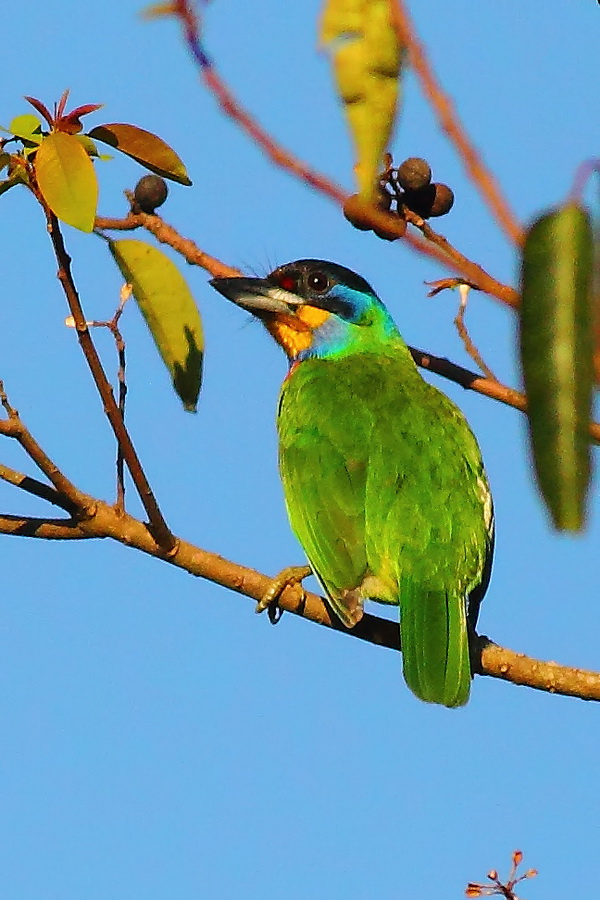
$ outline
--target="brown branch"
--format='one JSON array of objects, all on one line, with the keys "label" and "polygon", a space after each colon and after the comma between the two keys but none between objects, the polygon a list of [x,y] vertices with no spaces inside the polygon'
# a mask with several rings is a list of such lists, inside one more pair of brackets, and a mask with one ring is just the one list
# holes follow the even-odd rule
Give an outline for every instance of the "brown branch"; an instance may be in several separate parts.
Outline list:
[{"label": "brown branch", "polygon": [[[398,238],[403,238],[420,252],[458,273],[475,288],[496,298],[510,307],[518,307],[519,295],[515,289],[498,281],[481,267],[469,260],[452,246],[444,237],[436,232],[420,217],[413,213],[408,212],[408,221],[428,237],[425,242],[419,235],[404,233],[405,221],[396,216],[370,206],[366,212],[370,224],[385,231],[396,229]],[[189,263],[203,268],[214,277],[235,277],[240,271],[227,265],[199,248],[195,242],[182,236],[175,228],[156,215],[130,212],[125,218],[97,217],[95,224],[96,230],[134,230],[139,227],[143,227],[154,235],[159,242],[169,245]]]},{"label": "brown branch", "polygon": [[[299,178],[338,204],[342,209],[350,196],[334,182],[309,167],[273,139],[242,106],[225,84],[201,47],[197,20],[187,0],[179,0],[174,5],[174,13],[181,21],[189,49],[196,60],[206,87],[212,92],[224,113],[234,120],[275,164]],[[413,248],[455,271],[466,279],[475,283],[480,290],[493,296],[510,306],[517,306],[518,294],[514,289],[496,280],[481,267],[471,261],[452,246],[446,239],[439,235],[418,216],[409,220],[418,227],[426,237],[427,242],[407,231],[402,220],[396,219],[397,237],[404,240]],[[369,217],[374,227],[389,231],[394,216],[373,208]],[[117,226],[123,228],[131,228],[131,220],[128,216],[128,224]],[[115,227],[105,224],[97,227]]]},{"label": "brown branch", "polygon": [[305,164],[291,153],[275,142],[271,137],[242,107],[221,79],[212,64],[202,67],[202,77],[207,88],[212,92],[224,113],[234,120],[259,147],[273,163],[294,175],[342,206],[347,196],[344,190],[331,180]]},{"label": "brown branch", "polygon": [[541,661],[499,646],[490,641],[484,636],[478,636],[478,650],[480,654],[481,673],[519,685],[528,686],[538,690],[588,700],[600,700],[600,673],[573,667],[567,667],[553,661]]},{"label": "brown branch", "polygon": [[[437,232],[423,219],[411,211],[406,211],[407,221],[419,229],[428,241],[435,245],[441,252],[440,260],[447,266],[459,274],[475,288],[497,298],[506,305],[514,309],[520,305],[520,294],[516,289],[497,280],[479,265],[471,261],[461,253],[442,235]],[[418,246],[428,245],[421,241]]]},{"label": "brown branch", "polygon": [[[75,508],[72,502],[63,495],[48,485],[2,464],[0,464],[0,479],[30,494],[46,501],[61,508],[70,513],[74,512]],[[0,425],[0,433],[2,433]]]},{"label": "brown branch", "polygon": [[175,545],[175,540],[163,517],[145,474],[114,397],[113,391],[105,373],[91,336],[71,271],[71,259],[67,252],[57,218],[39,194],[38,198],[45,212],[50,237],[58,265],[58,278],[66,297],[81,348],[104,406],[104,410],[121,449],[140,499],[149,519],[149,526],[156,541],[168,552],[172,551]]},{"label": "brown branch", "polygon": [[[408,347],[417,365],[451,381],[466,389],[474,391],[523,412],[527,410],[527,399],[524,394],[499,382],[462,367],[445,358],[435,356],[414,347]],[[595,444],[600,444],[600,423],[592,422],[589,427],[590,438]]]},{"label": "brown branch", "polygon": [[[145,524],[126,513],[122,513],[102,501],[89,497],[88,506],[95,505],[95,513],[89,518],[72,525],[60,520],[29,519],[6,516],[0,517],[0,533],[58,539],[109,538],[154,557],[162,559],[187,572],[259,601],[269,588],[272,578],[178,539],[175,552],[168,556],[157,545]],[[541,690],[586,699],[600,700],[600,673],[563,666],[556,663],[539,661],[494,644],[483,636],[478,638],[474,648],[477,674],[486,675]],[[373,644],[395,650],[400,650],[398,623],[367,614],[355,628],[348,630],[332,615],[323,598],[294,586],[283,591],[278,602],[280,608],[310,621]]]},{"label": "brown branch", "polygon": [[465,319],[468,294],[470,287],[464,284],[459,286],[460,296],[460,301],[458,310],[454,320],[457,331],[467,353],[489,380],[498,381],[497,377],[485,361],[470,336]]},{"label": "brown branch", "polygon": [[[235,277],[243,274],[238,270],[225,264],[201,250],[194,242],[181,236],[173,227],[154,215],[130,213],[125,219],[97,218],[96,227],[103,230],[144,227],[152,232],[158,240],[167,244],[182,254],[188,263],[202,267],[215,277]],[[457,365],[448,360],[411,347],[413,357],[418,365],[462,386],[521,411],[526,412],[526,395],[495,380],[487,378]],[[594,442],[600,444],[600,423],[590,423],[590,434]],[[496,283],[507,302],[511,305],[510,298],[512,294],[518,297],[512,288]],[[387,221],[389,214],[374,210],[375,216],[383,215]],[[487,292],[500,296],[495,288],[489,287]],[[471,282],[472,287],[476,286],[476,282]],[[492,278],[485,273],[486,278]]]},{"label": "brown branch", "polygon": [[[17,438],[26,451],[52,481],[86,515],[76,519],[52,519],[0,515],[0,533],[4,534],[60,540],[92,538],[110,538],[124,545],[165,561],[190,573],[260,601],[272,583],[272,579],[254,570],[229,561],[177,538],[171,551],[158,545],[146,524],[123,511],[76,489],[47,457],[9,403],[4,393],[0,391],[0,398],[10,418],[0,422],[0,432]],[[474,667],[477,672],[543,690],[590,699],[600,699],[600,674],[531,659],[491,643],[486,637],[479,637],[474,648]],[[355,628],[348,630],[331,612],[322,598],[295,585],[284,589],[278,600],[279,607],[314,622],[371,643],[396,650],[400,648],[398,623],[368,614],[364,616]],[[10,476],[11,483],[17,483],[18,477]]]},{"label": "brown branch", "polygon": [[[178,232],[159,217],[145,214],[131,214],[125,219],[112,219],[100,218],[96,220],[96,227],[100,229],[118,229],[125,224],[127,228],[146,227],[160,240],[182,253],[188,263],[201,266],[215,277],[235,277],[242,274],[239,270],[228,266],[215,258],[206,254],[192,241],[181,237]],[[487,378],[457,365],[448,360],[411,347],[413,357],[418,365],[462,386],[521,411],[525,412],[527,407],[525,395],[493,379]],[[590,426],[590,436],[594,442],[600,444],[600,423],[592,422]],[[511,293],[518,297],[516,292],[504,285],[500,285],[502,292],[506,292],[505,299],[509,301]],[[376,215],[381,215],[387,218],[389,214],[373,210]],[[471,287],[476,287],[475,282],[471,282]],[[141,221],[140,216],[144,216],[145,221]]]},{"label": "brown branch", "polygon": [[0,514],[0,534],[38,538],[48,540],[84,540],[93,538],[98,536],[82,532],[80,524],[74,520],[66,519],[23,517],[6,514]]},{"label": "brown branch", "polygon": [[497,221],[512,242],[519,246],[523,243],[524,234],[514,215],[502,193],[496,180],[486,167],[478,152],[471,143],[451,101],[437,80],[430,65],[423,45],[418,38],[403,0],[396,0],[391,4],[393,20],[401,44],[407,47],[411,65],[420,81],[424,93],[436,114],[441,127],[455,147],[465,166],[467,173],[480,192]]},{"label": "brown branch", "polygon": [[[414,347],[408,347],[417,365],[459,385],[465,389],[474,391],[525,413],[527,406],[527,401],[524,394],[493,379],[487,378],[477,373],[458,365],[443,357],[438,357]],[[598,435],[600,438],[600,425],[598,425]]]},{"label": "brown branch", "polygon": [[227,265],[199,248],[195,242],[182,236],[176,229],[167,223],[159,216],[141,212],[137,213],[130,212],[124,219],[99,217],[95,221],[95,228],[100,231],[111,230],[133,230],[141,226],[154,235],[157,240],[168,245],[182,256],[189,264],[198,266],[205,269],[214,277],[234,277],[243,273]]}]

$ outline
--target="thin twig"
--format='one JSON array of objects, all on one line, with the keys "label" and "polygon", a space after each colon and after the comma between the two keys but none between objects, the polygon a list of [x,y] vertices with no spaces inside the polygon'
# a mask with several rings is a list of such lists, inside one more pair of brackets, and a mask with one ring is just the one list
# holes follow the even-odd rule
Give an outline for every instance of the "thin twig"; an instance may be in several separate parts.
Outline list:
[{"label": "thin twig", "polygon": [[133,481],[149,520],[149,526],[156,541],[166,553],[172,552],[175,546],[175,540],[163,517],[145,474],[114,397],[113,391],[105,373],[91,336],[71,272],[71,259],[67,252],[57,218],[40,195],[39,199],[46,214],[49,234],[58,264],[58,278],[65,294],[70,311],[74,321],[79,342],[104,406],[105,412],[122,451]]},{"label": "thin twig", "polygon": [[523,243],[524,233],[502,193],[496,180],[484,164],[480,155],[474,147],[461,123],[450,99],[437,80],[430,65],[423,45],[418,38],[403,0],[395,0],[392,4],[392,17],[401,44],[407,48],[411,65],[420,81],[424,93],[436,114],[441,127],[455,147],[459,156],[463,162],[467,173],[487,203],[497,222],[513,243],[519,246]]},{"label": "thin twig", "polygon": [[83,540],[92,539],[99,536],[83,532],[80,523],[74,520],[31,517],[22,517],[3,513],[0,517],[0,533],[7,535],[38,538],[48,540]]},{"label": "thin twig", "polygon": [[467,284],[462,284],[458,286],[460,294],[460,301],[458,310],[453,322],[468,354],[489,380],[498,381],[494,373],[486,363],[481,354],[473,342],[469,334],[465,321],[465,317],[467,305],[468,295],[470,288]]},{"label": "thin twig", "polygon": [[11,468],[3,464],[0,464],[0,479],[30,494],[46,501],[72,514],[76,509],[71,501],[54,488],[27,475]]},{"label": "thin twig", "polygon": [[[119,322],[126,304],[132,293],[131,285],[125,284],[121,287],[119,304],[112,318],[107,321],[94,321],[87,323],[92,327],[105,327],[110,331],[114,339],[118,357],[118,365],[117,378],[119,387],[118,400],[118,408],[124,423],[127,391],[126,374],[126,345],[119,327]],[[117,443],[116,472],[116,508],[123,511],[125,507],[124,456],[121,443]]]},{"label": "thin twig", "polygon": [[[119,388],[119,398],[118,405],[124,422],[125,420],[125,407],[127,390],[126,375],[126,362],[125,343],[118,325],[118,318],[115,317],[111,324],[111,330],[114,336],[119,360],[118,378]],[[123,511],[125,507],[124,455],[122,447],[118,443],[117,452],[116,465],[117,481],[116,504],[117,508]]]},{"label": "thin twig", "polygon": [[[457,384],[466,389],[471,390],[523,412],[527,411],[527,399],[524,394],[497,381],[483,377],[477,373],[462,367],[443,357],[438,357],[417,348],[408,347],[417,365]],[[590,438],[596,444],[600,444],[600,423],[592,422],[589,427]]]}]

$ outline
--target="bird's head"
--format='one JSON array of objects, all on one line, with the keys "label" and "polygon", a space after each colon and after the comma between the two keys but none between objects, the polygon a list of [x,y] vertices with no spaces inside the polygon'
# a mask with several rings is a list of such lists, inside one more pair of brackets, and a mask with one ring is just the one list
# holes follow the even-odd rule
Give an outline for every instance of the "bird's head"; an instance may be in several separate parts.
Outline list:
[{"label": "bird's head", "polygon": [[354,350],[374,349],[382,342],[398,335],[393,320],[367,281],[347,268],[331,262],[306,258],[277,267],[265,279],[240,277],[212,279],[210,283],[224,296],[260,319],[291,360],[296,361],[311,356],[333,356]]}]

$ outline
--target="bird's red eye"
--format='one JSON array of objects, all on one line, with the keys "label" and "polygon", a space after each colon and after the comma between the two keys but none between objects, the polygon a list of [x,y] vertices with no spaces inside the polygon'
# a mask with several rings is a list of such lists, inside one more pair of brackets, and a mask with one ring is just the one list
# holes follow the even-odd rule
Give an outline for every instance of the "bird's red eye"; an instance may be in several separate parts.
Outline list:
[{"label": "bird's red eye", "polygon": [[297,278],[292,275],[283,275],[278,278],[278,283],[281,288],[287,291],[294,293],[297,289]]},{"label": "bird's red eye", "polygon": [[325,273],[319,271],[311,273],[308,277],[308,288],[318,293],[325,293],[329,287],[329,279]]}]

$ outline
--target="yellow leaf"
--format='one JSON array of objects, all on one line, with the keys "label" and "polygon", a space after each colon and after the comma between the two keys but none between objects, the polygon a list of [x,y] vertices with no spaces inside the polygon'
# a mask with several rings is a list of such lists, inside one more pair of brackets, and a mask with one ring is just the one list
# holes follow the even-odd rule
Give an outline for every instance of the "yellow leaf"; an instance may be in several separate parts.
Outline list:
[{"label": "yellow leaf", "polygon": [[51,132],[41,143],[35,157],[34,167],[38,186],[46,202],[55,215],[64,222],[85,232],[92,232],[97,206],[98,188],[96,176],[93,165],[85,150],[75,136],[62,132]]},{"label": "yellow leaf", "polygon": [[201,383],[204,344],[202,326],[197,306],[186,282],[176,265],[160,250],[142,241],[127,239],[109,242],[109,248],[125,280],[131,284],[133,294],[144,317],[161,356],[170,373],[174,387],[186,410],[195,411]]},{"label": "yellow leaf", "polygon": [[323,41],[331,46],[336,82],[356,148],[356,174],[360,193],[367,200],[374,200],[377,176],[395,121],[403,51],[392,24],[389,0],[327,0],[322,20],[321,35]]}]

